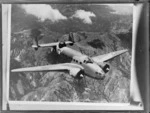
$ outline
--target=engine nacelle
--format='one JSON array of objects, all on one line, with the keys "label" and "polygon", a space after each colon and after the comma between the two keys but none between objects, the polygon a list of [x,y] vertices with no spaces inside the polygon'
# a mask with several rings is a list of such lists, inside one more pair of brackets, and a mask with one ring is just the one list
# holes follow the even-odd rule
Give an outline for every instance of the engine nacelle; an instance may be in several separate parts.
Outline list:
[{"label": "engine nacelle", "polygon": [[71,45],[71,47],[74,43],[70,41],[66,41],[64,42],[59,42],[57,46],[56,44],[56,49],[58,54],[62,53],[61,52],[61,48],[68,46],[66,45]]},{"label": "engine nacelle", "polygon": [[61,48],[60,50],[59,45],[57,45],[56,48],[57,53],[60,54],[61,52]]},{"label": "engine nacelle", "polygon": [[108,73],[110,70],[110,64],[106,63],[99,63],[99,65],[105,73]]},{"label": "engine nacelle", "polygon": [[75,69],[70,70],[70,75],[77,79],[82,79],[84,76],[84,71],[77,68],[73,68]]}]

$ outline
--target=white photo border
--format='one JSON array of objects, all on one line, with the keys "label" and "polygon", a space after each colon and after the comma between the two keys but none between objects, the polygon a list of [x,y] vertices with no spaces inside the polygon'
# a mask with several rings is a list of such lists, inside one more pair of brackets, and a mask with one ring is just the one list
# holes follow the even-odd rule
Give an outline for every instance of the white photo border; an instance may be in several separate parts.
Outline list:
[{"label": "white photo border", "polygon": [[[2,79],[3,85],[2,84],[3,88],[2,96],[3,95],[2,105],[2,109],[5,110],[50,110],[108,110],[134,110],[144,110],[144,108],[140,93],[139,88],[137,81],[135,66],[135,51],[137,27],[138,23],[138,18],[140,17],[140,13],[142,9],[143,5],[142,3],[140,4],[138,4],[134,5],[133,19],[133,23],[132,44],[132,49],[131,76],[130,91],[130,95],[133,101],[134,102],[126,103],[88,103],[68,102],[70,103],[64,102],[38,102],[28,101],[9,101],[9,86],[10,66],[10,50],[11,30],[11,4],[2,4],[2,25],[2,34],[3,32],[2,39],[3,50],[2,52],[3,58],[2,62],[3,70],[3,75]],[[135,102],[138,102],[138,104],[135,104]],[[137,9],[138,11],[138,12],[136,11]]]}]

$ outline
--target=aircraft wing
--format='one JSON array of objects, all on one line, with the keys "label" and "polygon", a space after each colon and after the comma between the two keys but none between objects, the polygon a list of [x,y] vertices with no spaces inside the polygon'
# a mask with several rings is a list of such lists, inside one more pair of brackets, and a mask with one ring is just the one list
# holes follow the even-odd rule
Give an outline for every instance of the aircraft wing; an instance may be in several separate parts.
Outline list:
[{"label": "aircraft wing", "polygon": [[93,60],[98,63],[107,61],[115,57],[117,57],[117,56],[122,54],[128,51],[126,48],[125,50],[121,50],[113,52],[107,54],[96,56],[97,57],[92,57]]},{"label": "aircraft wing", "polygon": [[69,63],[63,63],[61,64],[50,65],[42,66],[30,67],[24,68],[14,69],[10,71],[13,72],[32,72],[47,71],[70,71],[76,69],[80,70],[84,68],[83,67],[77,64]]}]

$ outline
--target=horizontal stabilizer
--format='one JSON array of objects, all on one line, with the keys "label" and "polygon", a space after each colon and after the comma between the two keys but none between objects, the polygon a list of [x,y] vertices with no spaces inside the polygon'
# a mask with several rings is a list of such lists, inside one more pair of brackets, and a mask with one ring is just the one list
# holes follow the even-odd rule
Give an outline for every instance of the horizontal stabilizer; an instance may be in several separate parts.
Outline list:
[{"label": "horizontal stabilizer", "polygon": [[[61,42],[52,42],[54,43],[41,44],[39,44],[38,47],[36,46],[38,45],[33,45],[31,46],[34,48],[42,47],[54,47],[58,45],[59,44],[61,44]],[[65,41],[65,43],[64,41],[65,45],[73,45],[73,42],[69,41]]]},{"label": "horizontal stabilizer", "polygon": [[[58,42],[54,43],[50,43],[44,44],[39,44],[39,47],[53,47],[59,44],[58,43]],[[33,48],[37,48],[37,45],[32,45]]]}]

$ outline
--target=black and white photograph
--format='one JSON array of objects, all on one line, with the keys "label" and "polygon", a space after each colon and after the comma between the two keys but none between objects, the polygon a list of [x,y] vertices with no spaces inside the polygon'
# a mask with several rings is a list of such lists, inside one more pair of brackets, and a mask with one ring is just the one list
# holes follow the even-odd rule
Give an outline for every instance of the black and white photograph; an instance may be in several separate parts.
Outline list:
[{"label": "black and white photograph", "polygon": [[131,71],[132,45],[133,5],[131,4],[12,4],[11,9],[11,22],[10,57],[10,67],[9,90],[9,100],[14,101],[31,101],[50,102],[69,102],[102,103],[130,103],[130,91]]}]

